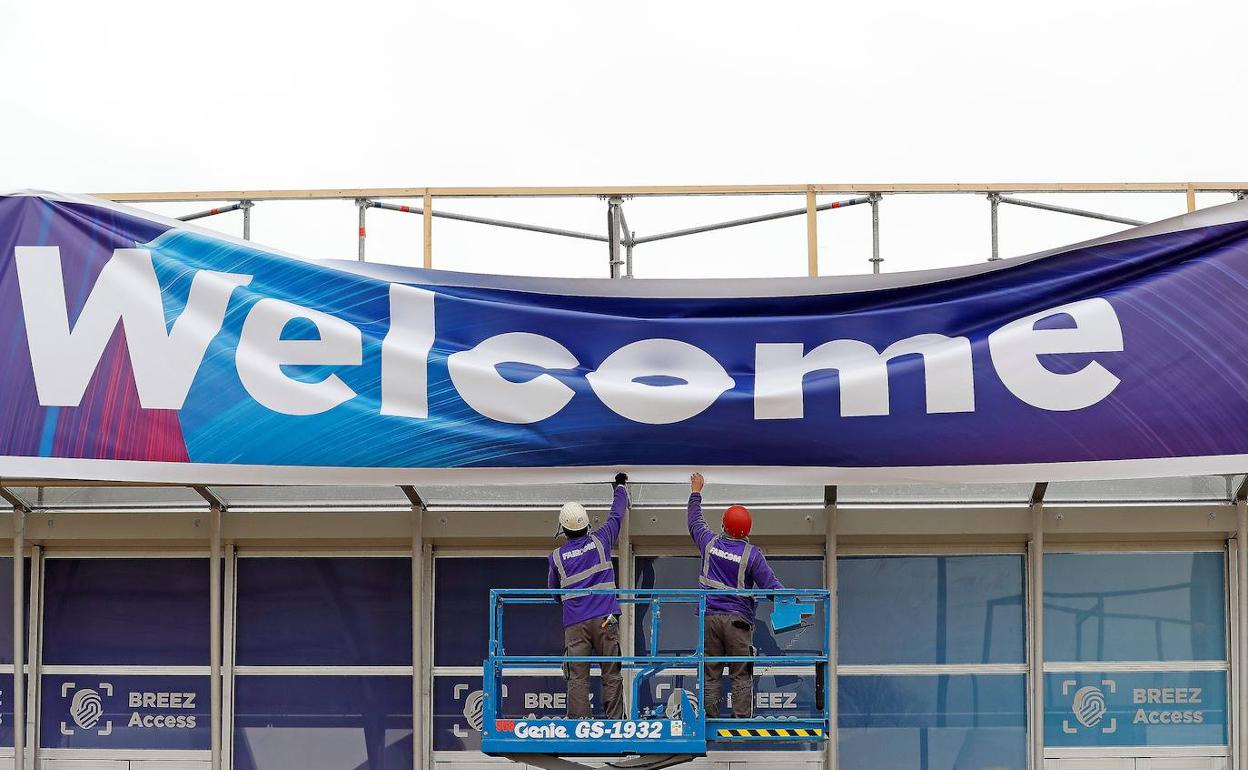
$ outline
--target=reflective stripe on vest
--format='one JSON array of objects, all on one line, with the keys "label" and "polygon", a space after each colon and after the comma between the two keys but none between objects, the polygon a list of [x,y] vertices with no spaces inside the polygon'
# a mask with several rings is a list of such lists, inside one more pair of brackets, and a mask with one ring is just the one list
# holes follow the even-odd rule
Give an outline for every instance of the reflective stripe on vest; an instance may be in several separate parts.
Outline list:
[{"label": "reflective stripe on vest", "polygon": [[736,585],[728,585],[710,577],[710,567],[713,549],[720,543],[722,537],[716,536],[708,545],[704,553],[703,566],[700,581],[701,587],[725,590],[746,589],[746,574],[750,557],[754,548],[750,543],[745,542],[738,568]]},{"label": "reflective stripe on vest", "polygon": [[[590,539],[595,547],[599,557],[599,563],[572,575],[567,575],[562,560],[561,548],[553,551],[552,558],[559,577],[559,587],[563,588],[599,573],[612,571],[612,566],[601,541],[595,535],[590,535]],[[584,587],[597,587],[616,588],[613,573],[610,578]],[[565,598],[569,598],[573,595],[566,595]]]}]

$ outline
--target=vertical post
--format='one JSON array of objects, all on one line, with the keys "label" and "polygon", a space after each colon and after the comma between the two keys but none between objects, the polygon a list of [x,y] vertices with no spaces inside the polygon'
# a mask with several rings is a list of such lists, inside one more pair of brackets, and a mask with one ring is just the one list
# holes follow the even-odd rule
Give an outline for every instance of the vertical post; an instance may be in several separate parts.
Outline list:
[{"label": "vertical post", "polygon": [[222,634],[222,722],[221,763],[223,768],[232,768],[233,747],[234,679],[234,650],[236,607],[236,592],[237,562],[235,545],[223,543],[224,596],[222,602],[223,613]]},{"label": "vertical post", "polygon": [[609,276],[614,279],[621,277],[621,266],[624,262],[621,258],[621,245],[620,208],[623,199],[618,196],[609,196],[608,201],[608,221],[607,219],[609,254]]},{"label": "vertical post", "polygon": [[1248,551],[1248,500],[1236,499],[1237,524],[1236,574],[1237,580],[1238,640],[1238,669],[1236,673],[1238,712],[1239,723],[1236,732],[1236,740],[1232,741],[1234,754],[1231,766],[1237,770],[1243,770],[1248,764],[1248,633],[1244,632],[1248,624]]},{"label": "vertical post", "polygon": [[15,770],[25,770],[25,753],[26,721],[25,715],[24,650],[23,631],[25,627],[23,612],[25,605],[23,584],[24,580],[24,543],[26,512],[23,507],[15,505],[13,509],[13,562],[12,591],[13,613],[12,619],[13,639],[13,718],[14,730]]},{"label": "vertical post", "polygon": [[814,189],[808,189],[806,195],[807,252],[808,264],[808,277],[814,277],[818,276],[818,247],[817,224],[816,195]]},{"label": "vertical post", "polygon": [[1029,679],[1029,726],[1028,735],[1032,770],[1042,770],[1044,757],[1044,697],[1043,664],[1044,637],[1043,632],[1043,569],[1044,535],[1043,502],[1033,499],[1031,506],[1031,534],[1028,546],[1028,558],[1031,578],[1028,598],[1030,632]]},{"label": "vertical post", "polygon": [[422,216],[423,222],[423,265],[425,269],[432,269],[432,196],[426,188],[423,198]]},{"label": "vertical post", "polygon": [[210,551],[210,717],[211,770],[221,770],[221,747],[222,725],[221,715],[222,697],[221,675],[222,641],[221,539],[222,515],[219,505],[212,505],[209,512],[211,536]]},{"label": "vertical post", "polygon": [[[40,674],[41,622],[34,619],[42,618],[42,550],[40,545],[28,545],[29,557],[29,585],[26,593],[29,609],[23,616],[31,619],[27,635],[25,668],[26,672],[26,685],[25,704],[38,704],[38,686]],[[40,734],[38,720],[37,708],[26,708],[26,728],[24,732],[25,743],[31,747],[29,764],[33,766],[37,758],[37,748]]]},{"label": "vertical post", "polygon": [[422,598],[424,575],[423,506],[413,505],[412,512],[412,648],[413,748],[415,770],[420,770],[424,765],[424,743],[423,738],[425,719],[423,695],[423,681],[421,661],[422,657],[423,621],[422,614]]},{"label": "vertical post", "polygon": [[[619,564],[619,588],[631,589],[635,587],[634,559],[631,541],[631,490],[630,488],[629,509],[626,513],[617,541]],[[629,656],[634,655],[634,641],[635,603],[622,601],[619,631],[622,655]],[[631,693],[636,671],[630,668],[625,668],[624,693]],[[629,716],[635,713],[639,704],[630,702],[627,706]]]},{"label": "vertical post", "polygon": [[991,234],[991,253],[989,261],[996,261],[1000,259],[999,254],[998,225],[998,211],[1000,199],[1000,195],[996,193],[990,193],[988,197],[990,204]]},{"label": "vertical post", "polygon": [[825,551],[824,578],[825,588],[829,593],[828,618],[829,638],[826,642],[829,659],[828,664],[828,686],[824,691],[829,717],[829,724],[825,752],[825,770],[838,770],[838,713],[838,654],[839,640],[837,584],[838,580],[837,557],[837,486],[825,486],[824,497],[825,525]]},{"label": "vertical post", "polygon": [[1194,212],[1196,209],[1196,192],[1195,187],[1192,183],[1188,183],[1186,189],[1186,198],[1187,212]]},{"label": "vertical post", "polygon": [[625,277],[630,279],[634,277],[633,260],[633,252],[636,236],[635,231],[630,231],[628,240],[626,244],[625,269]]},{"label": "vertical post", "polygon": [[255,203],[247,199],[240,202],[243,218],[242,238],[245,240],[250,240],[251,220],[251,210]]},{"label": "vertical post", "polygon": [[372,204],[366,199],[356,199],[356,203],[358,210],[358,260],[362,262],[365,261],[366,225],[366,210]]},{"label": "vertical post", "polygon": [[882,261],[880,252],[879,204],[882,197],[880,193],[870,193],[869,200],[872,212],[872,255],[871,261],[873,270],[873,274],[879,274]]}]

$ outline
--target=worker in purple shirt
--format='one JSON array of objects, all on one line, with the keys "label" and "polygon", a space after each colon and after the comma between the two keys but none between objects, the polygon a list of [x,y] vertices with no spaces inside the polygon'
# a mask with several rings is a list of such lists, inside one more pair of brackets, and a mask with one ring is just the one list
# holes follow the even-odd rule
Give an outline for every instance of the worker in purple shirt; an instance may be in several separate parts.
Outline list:
[{"label": "worker in purple shirt", "polygon": [[[611,552],[620,532],[624,516],[629,506],[626,474],[619,473],[613,483],[613,499],[610,517],[593,532],[589,532],[589,516],[583,505],[572,501],[563,505],[559,516],[560,532],[568,539],[550,554],[547,587],[551,589],[615,589],[616,585]],[[585,595],[571,591],[561,595],[565,647],[564,656],[619,656],[619,603],[614,595]],[[587,719],[591,717],[589,683],[590,663],[564,663],[568,719]],[[607,719],[624,719],[625,713],[620,663],[600,663],[602,678],[602,692]]]},{"label": "worker in purple shirt", "polygon": [[[708,527],[702,516],[702,491],[705,479],[699,472],[691,475],[691,492],[688,504],[688,530],[702,557],[700,587],[704,589],[783,589],[761,550],[747,541],[753,520],[745,506],[733,505],[726,509],[722,519],[722,534],[717,534]],[[752,656],[756,654],[752,644],[756,603],[755,598],[737,595],[709,594],[706,601],[704,648],[706,657],[729,656]],[[734,718],[751,718],[753,709],[753,664],[749,662],[727,663],[732,681],[731,702]],[[720,710],[723,663],[705,663],[704,706],[707,718],[717,718]]]}]

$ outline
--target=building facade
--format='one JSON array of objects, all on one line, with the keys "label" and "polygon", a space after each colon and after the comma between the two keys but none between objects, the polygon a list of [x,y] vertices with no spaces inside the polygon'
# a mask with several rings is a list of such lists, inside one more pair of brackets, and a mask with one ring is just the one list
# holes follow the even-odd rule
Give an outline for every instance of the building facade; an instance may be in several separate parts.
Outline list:
[{"label": "building facade", "polygon": [[[27,766],[72,770],[230,767],[251,770],[509,766],[480,753],[481,667],[486,651],[488,588],[544,587],[559,503],[579,499],[601,521],[611,495],[603,485],[505,487],[211,487],[206,495],[176,487],[5,487],[18,504],[3,536],[22,551],[22,569],[0,569],[0,620],[0,636],[2,674],[14,676],[14,627],[21,642]],[[1244,514],[1243,477],[1215,476],[1134,481],[955,486],[806,487],[707,485],[708,519],[735,501],[754,509],[755,535],[786,587],[835,589],[838,735],[835,745],[725,747],[689,766],[722,770],[833,766],[848,770],[1024,770],[1217,770],[1237,766],[1242,586],[1237,534]],[[668,588],[695,587],[699,564],[685,529],[683,486],[641,484],[633,487],[633,506],[615,554],[621,586]],[[797,715],[813,709],[813,672],[758,670],[755,707],[758,714]],[[563,683],[558,670],[533,669],[509,678],[503,709],[517,716],[563,712]],[[534,607],[509,619],[510,653],[559,654],[563,639],[555,607]],[[760,622],[754,643],[765,653],[819,651],[821,617],[812,625],[776,635]],[[0,692],[0,763],[14,763],[14,678]],[[694,621],[664,616],[664,652],[692,648]],[[674,669],[642,696],[660,703],[693,672]],[[641,610],[623,617],[625,646],[650,643]],[[219,669],[220,730],[213,729],[213,671]]]}]

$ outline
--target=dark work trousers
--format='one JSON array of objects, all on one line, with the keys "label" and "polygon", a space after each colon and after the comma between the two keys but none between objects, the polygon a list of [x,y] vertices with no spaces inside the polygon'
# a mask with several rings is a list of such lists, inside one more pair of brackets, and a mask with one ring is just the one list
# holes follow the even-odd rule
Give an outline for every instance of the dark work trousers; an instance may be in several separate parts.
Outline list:
[{"label": "dark work trousers", "polygon": [[[705,663],[705,683],[704,706],[708,718],[715,718],[719,716],[722,693],[721,682],[724,666],[727,664],[732,681],[732,709],[734,718],[751,718],[753,705],[753,662],[748,662],[734,663]],[[728,656],[753,656],[753,626],[738,615],[714,614],[705,616],[704,650],[707,657]]]},{"label": "dark work trousers", "polygon": [[[619,625],[615,618],[610,616],[591,619],[565,628],[565,656],[620,656]],[[592,715],[589,699],[590,689],[590,663],[569,663],[564,666],[567,694],[567,719],[589,719]],[[602,695],[608,719],[625,719],[625,714],[620,663],[600,663],[602,675]]]}]

